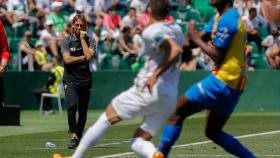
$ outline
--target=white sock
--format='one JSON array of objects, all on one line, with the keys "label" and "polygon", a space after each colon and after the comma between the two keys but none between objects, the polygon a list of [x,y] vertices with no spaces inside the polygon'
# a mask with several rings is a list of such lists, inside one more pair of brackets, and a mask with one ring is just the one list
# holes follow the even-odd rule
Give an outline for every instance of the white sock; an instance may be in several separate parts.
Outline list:
[{"label": "white sock", "polygon": [[144,139],[140,137],[136,137],[138,138],[132,138],[131,145],[131,149],[136,153],[143,157],[148,158],[152,158],[154,154],[156,151],[156,149],[153,143]]},{"label": "white sock", "polygon": [[87,150],[91,147],[91,146],[96,145],[106,132],[111,126],[110,122],[109,122],[105,113],[104,111],[98,119],[86,132],[79,144],[72,157],[73,158],[82,158]]}]

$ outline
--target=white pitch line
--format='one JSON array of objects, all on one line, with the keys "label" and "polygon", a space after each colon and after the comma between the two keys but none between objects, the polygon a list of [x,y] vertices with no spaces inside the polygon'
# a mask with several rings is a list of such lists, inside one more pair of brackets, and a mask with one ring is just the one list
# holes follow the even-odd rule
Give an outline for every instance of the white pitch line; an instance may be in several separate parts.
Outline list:
[{"label": "white pitch line", "polygon": [[[273,134],[280,133],[280,130],[276,130],[278,131],[263,132],[262,133],[250,134],[239,136],[234,137],[236,138],[246,138],[258,136]],[[172,148],[175,148],[186,147],[196,145],[198,145],[210,143],[213,141],[201,141],[203,142],[199,142],[187,144],[177,145]]]},{"label": "white pitch line", "polygon": [[[114,142],[115,143],[100,144],[96,146],[93,147],[104,147],[112,145],[117,145],[131,142],[127,140],[128,141]],[[54,150],[61,149],[69,149],[65,147],[56,147],[52,148],[42,147],[41,148],[37,148],[27,149],[25,150],[45,150],[56,149]],[[107,139],[105,140],[109,140],[111,139]],[[114,139],[112,140],[117,140],[115,139]],[[119,140],[121,140],[120,138]]]},{"label": "white pitch line", "polygon": [[105,144],[101,144],[94,147],[103,147],[113,145],[117,145],[131,142],[129,141],[121,141],[123,142],[118,142]]},{"label": "white pitch line", "polygon": [[[276,131],[265,132],[253,134],[249,134],[245,135],[237,136],[234,138],[246,138],[258,136],[268,135],[273,134],[280,133],[280,130],[276,130]],[[198,142],[186,144],[178,145],[173,146],[173,148],[187,147],[189,146],[198,145],[210,143],[213,141],[201,141],[203,142]],[[133,152],[125,152],[127,153],[123,153],[108,155],[96,157],[97,158],[110,158],[115,157],[126,156],[134,154]]]}]

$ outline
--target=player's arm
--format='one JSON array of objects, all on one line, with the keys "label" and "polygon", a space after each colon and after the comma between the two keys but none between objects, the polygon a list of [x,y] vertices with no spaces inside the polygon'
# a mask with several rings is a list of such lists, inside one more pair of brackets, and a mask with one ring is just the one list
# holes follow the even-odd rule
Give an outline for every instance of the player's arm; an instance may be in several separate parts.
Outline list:
[{"label": "player's arm", "polygon": [[227,52],[228,48],[218,47],[217,47],[212,43],[213,44],[208,44],[201,39],[203,38],[201,38],[196,30],[195,25],[195,21],[191,20],[189,24],[189,28],[188,35],[191,40],[199,47],[217,64],[221,64],[223,61]]},{"label": "player's arm", "polygon": [[79,56],[71,56],[69,46],[68,47],[69,43],[70,42],[68,42],[64,39],[62,43],[61,49],[62,55],[63,53],[63,58],[64,62],[66,65],[71,64],[77,63],[85,60],[86,59],[85,55]]},{"label": "player's arm", "polygon": [[87,40],[89,41],[89,45],[87,44],[86,37],[87,39],[86,34],[86,32],[84,31],[80,31],[80,38],[83,50],[83,54],[84,54],[87,61],[88,61],[95,55],[95,51],[94,47],[95,49],[94,43],[91,39]]},{"label": "player's arm", "polygon": [[[197,44],[192,41],[193,40],[188,39],[186,40],[185,41],[185,42],[183,46],[183,54],[187,53],[186,54],[192,53],[191,50],[192,49],[199,47],[197,45]],[[207,42],[211,40],[211,35],[210,33],[202,32],[202,31],[197,34],[199,34],[199,38],[200,36],[204,42]]]},{"label": "player's arm", "polygon": [[146,81],[146,85],[148,88],[150,93],[152,93],[152,88],[153,86],[156,82],[159,76],[168,69],[169,66],[178,59],[178,56],[182,53],[182,49],[174,40],[170,38],[166,38],[160,45],[159,47],[161,51],[162,51],[165,53],[165,57],[163,60],[154,72],[152,76]]},{"label": "player's arm", "polygon": [[[202,32],[198,32],[199,37],[202,38],[203,41],[206,42],[207,42],[211,40],[211,35],[212,34],[208,33],[201,31]],[[187,47],[191,49],[199,47],[195,44],[197,43],[195,43],[191,40],[190,39],[186,39],[183,47]]]}]

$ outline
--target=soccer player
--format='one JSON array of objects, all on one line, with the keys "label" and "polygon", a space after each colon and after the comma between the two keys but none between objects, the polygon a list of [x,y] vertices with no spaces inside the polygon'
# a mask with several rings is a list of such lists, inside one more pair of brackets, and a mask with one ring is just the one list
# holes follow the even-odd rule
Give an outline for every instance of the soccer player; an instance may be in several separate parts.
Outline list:
[{"label": "soccer player", "polygon": [[184,120],[191,115],[206,109],[208,110],[207,116],[205,133],[207,137],[223,148],[228,152],[238,157],[247,158],[251,158],[255,157],[253,153],[243,146],[239,141],[229,134],[223,131],[223,127],[232,113],[244,88],[247,79],[245,55],[245,44],[246,32],[241,18],[236,9],[232,8],[232,0],[211,0],[211,4],[216,8],[218,12],[212,19],[202,33],[198,33],[195,27],[195,22],[190,20],[188,34],[190,41],[190,47],[195,45],[201,48],[215,63],[215,67],[212,73],[186,91],[178,100],[175,113],[169,118],[168,123],[164,128],[164,129],[158,149],[167,158],[172,146],[180,135],[183,123]]},{"label": "soccer player", "polygon": [[182,51],[181,47],[183,46],[184,40],[184,36],[179,25],[174,23],[170,23],[165,20],[169,13],[169,4],[168,0],[150,0],[150,6],[152,11],[151,16],[151,24],[146,28],[142,34],[144,42],[144,45],[141,53],[145,59],[145,64],[138,74],[134,81],[134,85],[114,98],[108,106],[106,110],[98,119],[87,131],[81,141],[72,158],[81,158],[92,145],[96,145],[109,128],[122,120],[127,120],[132,119],[137,116],[143,116],[144,119],[142,124],[135,132],[131,141],[131,149],[143,157],[152,158],[156,151],[156,149],[150,141],[154,135],[158,132],[175,109],[177,94],[177,87],[179,80],[179,65],[180,59],[179,57]]}]

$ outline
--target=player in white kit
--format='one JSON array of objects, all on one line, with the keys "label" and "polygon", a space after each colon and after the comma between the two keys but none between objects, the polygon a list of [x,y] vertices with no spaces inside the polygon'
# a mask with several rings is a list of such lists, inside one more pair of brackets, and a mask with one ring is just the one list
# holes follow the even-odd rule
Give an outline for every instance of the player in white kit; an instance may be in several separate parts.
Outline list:
[{"label": "player in white kit", "polygon": [[169,12],[169,5],[168,0],[150,0],[150,6],[152,11],[151,16],[151,24],[143,31],[142,35],[144,42],[142,49],[141,54],[145,60],[145,64],[138,74],[134,81],[134,85],[114,98],[105,111],[92,126],[88,129],[72,157],[73,158],[81,158],[90,147],[97,144],[102,137],[111,126],[122,120],[127,120],[132,119],[137,116],[143,116],[143,122],[136,131],[131,140],[131,147],[134,152],[144,157],[152,158],[156,152],[156,149],[150,141],[161,128],[168,118],[174,111],[176,106],[177,92],[177,88],[179,80],[179,71],[180,57],[185,39],[180,27],[174,23],[170,23],[165,20]]}]

